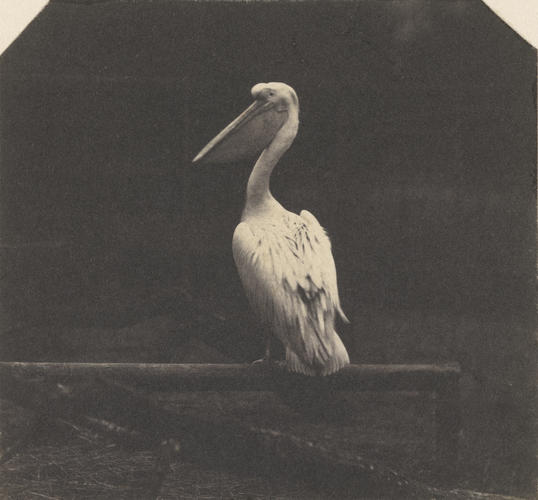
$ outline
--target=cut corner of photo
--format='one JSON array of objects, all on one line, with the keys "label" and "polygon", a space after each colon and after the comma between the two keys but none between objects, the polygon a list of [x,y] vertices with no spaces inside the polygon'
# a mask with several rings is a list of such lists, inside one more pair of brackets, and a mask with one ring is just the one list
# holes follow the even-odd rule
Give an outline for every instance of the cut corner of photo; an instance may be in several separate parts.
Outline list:
[{"label": "cut corner of photo", "polygon": [[0,0],[0,56],[46,6],[50,0]]},{"label": "cut corner of photo", "polygon": [[482,0],[490,9],[531,45],[538,50],[538,24],[536,21],[538,18],[538,0],[523,0],[516,2],[512,2],[504,0]]}]

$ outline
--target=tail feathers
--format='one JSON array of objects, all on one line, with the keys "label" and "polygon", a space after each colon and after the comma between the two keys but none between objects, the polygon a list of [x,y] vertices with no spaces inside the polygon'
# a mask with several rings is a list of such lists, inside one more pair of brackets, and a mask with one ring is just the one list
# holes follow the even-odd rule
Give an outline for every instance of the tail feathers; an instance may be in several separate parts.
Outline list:
[{"label": "tail feathers", "polygon": [[300,356],[286,347],[286,366],[289,371],[303,374],[311,376],[322,375],[322,376],[329,375],[336,372],[345,366],[349,364],[349,357],[344,345],[335,331],[334,336],[332,353],[327,359],[323,360],[317,358],[313,359],[311,363],[306,362],[298,357]]},{"label": "tail feathers", "polygon": [[341,319],[346,323],[349,324],[350,322],[350,321],[345,314],[340,305],[338,305],[337,308],[337,310]]},{"label": "tail feathers", "polygon": [[288,348],[286,351],[286,366],[289,371],[297,373],[301,373],[307,375],[314,376],[318,373],[312,368],[303,363],[295,353]]}]

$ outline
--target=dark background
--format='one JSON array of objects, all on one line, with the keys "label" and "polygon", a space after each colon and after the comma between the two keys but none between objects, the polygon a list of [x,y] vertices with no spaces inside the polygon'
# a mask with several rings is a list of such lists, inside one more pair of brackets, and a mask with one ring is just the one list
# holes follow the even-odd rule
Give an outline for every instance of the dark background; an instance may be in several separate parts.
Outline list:
[{"label": "dark background", "polygon": [[535,194],[536,150],[536,52],[479,1],[362,1],[345,3],[187,3],[175,1],[89,2],[52,2],[1,57],[1,227],[2,287],[1,358],[7,360],[92,361],[247,361],[260,356],[261,344],[234,268],[230,239],[240,216],[250,163],[193,167],[189,160],[225,125],[250,103],[249,87],[262,81],[283,81],[295,87],[301,104],[300,134],[273,174],[272,191],[288,210],[311,210],[331,234],[343,306],[352,323],[339,329],[355,363],[460,362],[464,371],[463,384],[469,448],[480,446],[477,469],[493,456],[504,459],[490,478],[514,471],[513,482],[524,490],[533,473]]}]

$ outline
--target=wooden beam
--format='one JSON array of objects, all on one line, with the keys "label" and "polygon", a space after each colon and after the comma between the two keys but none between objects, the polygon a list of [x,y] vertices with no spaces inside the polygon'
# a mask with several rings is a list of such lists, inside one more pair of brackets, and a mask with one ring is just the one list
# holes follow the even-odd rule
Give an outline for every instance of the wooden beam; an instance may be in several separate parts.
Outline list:
[{"label": "wooden beam", "polygon": [[[0,362],[0,380],[42,380],[48,383],[55,381],[91,383],[91,381],[127,382],[132,385],[163,391],[167,390],[179,392],[210,391],[276,391],[282,396],[289,395],[296,402],[306,394],[319,395],[326,391],[424,391],[436,393],[436,439],[438,456],[443,458],[445,463],[457,463],[459,434],[461,429],[459,390],[460,367],[456,364],[434,365],[430,364],[414,365],[350,365],[334,375],[323,377],[311,377],[289,373],[276,365],[220,364],[161,364],[104,363]],[[11,387],[2,387],[0,395],[8,391]]]},{"label": "wooden beam", "polygon": [[435,392],[443,395],[452,394],[459,381],[460,369],[457,364],[434,365],[430,364],[404,365],[349,365],[339,372],[328,377],[311,377],[290,373],[276,366],[265,366],[242,364],[163,364],[141,363],[81,363],[25,362],[0,362],[0,376],[9,375],[32,377],[44,377],[48,379],[87,379],[93,377],[104,377],[114,380],[125,380],[147,387],[184,392],[199,391],[273,391],[289,385],[310,386],[315,387],[322,383],[325,388],[332,390],[359,391],[424,391]]}]

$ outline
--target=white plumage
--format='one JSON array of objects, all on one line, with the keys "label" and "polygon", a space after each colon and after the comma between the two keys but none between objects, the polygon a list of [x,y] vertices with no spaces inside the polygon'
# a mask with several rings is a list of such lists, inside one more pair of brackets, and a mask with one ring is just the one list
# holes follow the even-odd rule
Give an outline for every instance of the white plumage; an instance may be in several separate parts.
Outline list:
[{"label": "white plumage", "polygon": [[[314,216],[305,209],[298,215],[288,211],[270,194],[269,177],[278,160],[293,142],[298,128],[298,100],[294,90],[283,83],[256,84],[251,91],[256,100],[253,105],[206,146],[194,161],[211,154],[214,162],[222,156],[228,161],[233,158],[234,147],[243,154],[248,153],[248,137],[255,135],[257,147],[268,141],[249,178],[245,210],[233,236],[233,255],[243,285],[251,306],[262,323],[272,330],[285,347],[287,368],[292,371],[312,375],[325,375],[335,372],[350,362],[348,354],[334,327],[336,313],[347,322],[340,305],[335,267],[329,238]],[[260,126],[269,137],[266,142],[261,139]],[[225,143],[227,136],[232,136],[233,146]],[[246,136],[241,136],[241,129],[248,129]]]},{"label": "white plumage", "polygon": [[236,227],[233,238],[233,255],[250,304],[262,322],[271,328],[286,348],[286,360],[289,370],[311,375],[332,373],[350,362],[345,347],[334,329],[335,312],[348,321],[340,307],[336,278],[336,272],[329,239],[313,215],[304,210],[299,217],[279,206],[272,210],[269,217],[248,217]]}]

